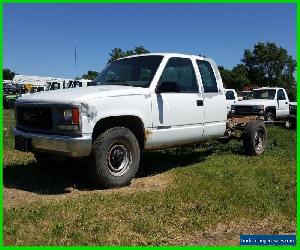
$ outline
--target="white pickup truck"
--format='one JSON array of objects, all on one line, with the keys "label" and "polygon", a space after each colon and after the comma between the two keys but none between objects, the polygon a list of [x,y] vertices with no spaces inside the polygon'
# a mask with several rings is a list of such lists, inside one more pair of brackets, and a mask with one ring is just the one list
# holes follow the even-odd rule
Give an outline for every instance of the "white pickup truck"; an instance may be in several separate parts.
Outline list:
[{"label": "white pickup truck", "polygon": [[108,187],[127,185],[135,175],[138,169],[140,160],[140,152],[150,150],[156,150],[180,145],[191,144],[214,138],[242,138],[245,151],[248,155],[259,155],[263,153],[266,147],[267,133],[265,125],[262,121],[236,121],[232,118],[227,120],[225,92],[217,66],[213,60],[197,56],[161,53],[133,56],[120,59],[108,65],[96,78],[93,82],[93,86],[86,88],[75,88],[42,92],[37,94],[19,98],[16,105],[15,149],[23,151],[32,151],[38,162],[50,162],[57,155],[73,157],[88,157],[89,161],[88,169],[97,184]]},{"label": "white pickup truck", "polygon": [[261,88],[252,90],[252,99],[240,101],[232,106],[232,112],[236,115],[264,115],[265,121],[273,121],[277,119],[283,119],[287,120],[289,116],[289,99],[285,89],[276,87],[265,87]]}]

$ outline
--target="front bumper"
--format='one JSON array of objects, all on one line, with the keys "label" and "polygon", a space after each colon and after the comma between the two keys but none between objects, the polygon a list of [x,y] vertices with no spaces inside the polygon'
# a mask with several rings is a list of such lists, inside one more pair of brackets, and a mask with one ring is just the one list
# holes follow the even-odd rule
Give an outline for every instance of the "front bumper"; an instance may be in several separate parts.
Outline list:
[{"label": "front bumper", "polygon": [[30,147],[29,151],[35,152],[37,151],[46,152],[50,153],[63,155],[71,157],[82,157],[89,156],[91,151],[92,143],[92,135],[87,135],[80,137],[74,137],[58,135],[48,135],[28,132],[24,132],[15,128],[13,130],[15,136],[19,136],[31,140]]}]

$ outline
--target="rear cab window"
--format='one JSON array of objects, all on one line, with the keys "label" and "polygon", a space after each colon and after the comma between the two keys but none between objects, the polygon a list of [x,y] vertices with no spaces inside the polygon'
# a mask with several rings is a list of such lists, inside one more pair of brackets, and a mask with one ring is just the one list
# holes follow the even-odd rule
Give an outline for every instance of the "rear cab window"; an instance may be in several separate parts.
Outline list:
[{"label": "rear cab window", "polygon": [[206,93],[217,93],[218,91],[218,86],[217,82],[213,69],[211,65],[208,61],[202,60],[196,60],[197,65],[199,70],[202,81],[203,86],[205,94]]}]

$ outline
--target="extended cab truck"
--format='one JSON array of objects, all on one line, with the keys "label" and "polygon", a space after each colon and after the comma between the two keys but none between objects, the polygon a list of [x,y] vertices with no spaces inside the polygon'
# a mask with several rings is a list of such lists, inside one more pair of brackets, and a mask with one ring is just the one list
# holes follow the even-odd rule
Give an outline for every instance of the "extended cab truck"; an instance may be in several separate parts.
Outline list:
[{"label": "extended cab truck", "polygon": [[225,93],[220,75],[217,66],[213,60],[201,57],[178,54],[147,54],[122,58],[108,65],[93,81],[93,86],[86,88],[75,88],[45,92],[18,99],[16,107],[15,149],[25,151],[31,151],[39,162],[49,162],[53,155],[63,155],[73,157],[88,157],[90,163],[88,168],[94,180],[100,185],[108,187],[127,185],[138,171],[141,151],[156,150],[181,145],[197,143],[204,140],[227,137],[238,137],[237,130],[241,130],[244,148],[248,155],[259,155],[263,153],[266,147],[267,132],[264,123],[260,121],[254,121],[247,123],[240,123],[233,120],[228,124],[227,117]]},{"label": "extended cab truck", "polygon": [[289,116],[289,101],[288,96],[284,88],[270,87],[262,87],[264,88],[255,89],[253,90],[252,99],[240,101],[232,106],[232,111],[230,112],[236,115],[264,115],[265,121],[272,121],[281,119],[282,120],[287,120]]}]

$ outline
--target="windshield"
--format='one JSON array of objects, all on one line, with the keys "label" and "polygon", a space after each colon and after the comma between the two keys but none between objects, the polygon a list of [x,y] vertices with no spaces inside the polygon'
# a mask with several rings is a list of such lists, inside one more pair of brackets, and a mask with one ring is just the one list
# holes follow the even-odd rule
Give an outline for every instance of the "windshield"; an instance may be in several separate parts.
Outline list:
[{"label": "windshield", "polygon": [[276,90],[272,89],[262,89],[260,90],[253,90],[253,99],[273,99],[275,98]]},{"label": "windshield", "polygon": [[163,56],[137,56],[139,57],[126,58],[118,60],[110,64],[102,71],[98,75],[93,81],[91,85],[121,85],[141,87],[149,87],[154,75],[162,60]]}]

